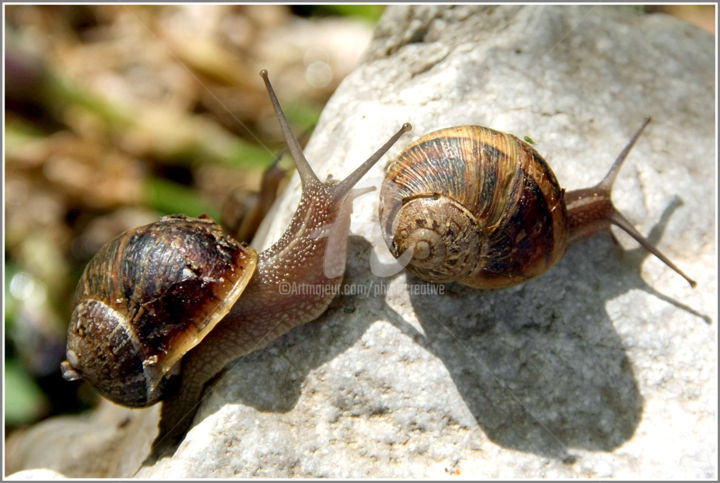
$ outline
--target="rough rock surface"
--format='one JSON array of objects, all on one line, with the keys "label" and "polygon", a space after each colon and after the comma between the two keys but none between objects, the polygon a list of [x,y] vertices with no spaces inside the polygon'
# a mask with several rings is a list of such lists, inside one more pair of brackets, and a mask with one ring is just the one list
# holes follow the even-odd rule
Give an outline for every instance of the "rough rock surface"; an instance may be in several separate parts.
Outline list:
[{"label": "rough rock surface", "polygon": [[[406,120],[415,128],[390,154],[427,131],[459,124],[480,124],[531,138],[568,190],[590,185],[599,180],[646,115],[654,118],[621,172],[612,196],[617,206],[644,233],[700,284],[696,290],[623,234],[596,237],[574,245],[551,271],[523,285],[502,291],[481,292],[454,285],[433,288],[401,273],[387,278],[372,274],[370,253],[389,259],[377,224],[377,191],[356,200],[345,288],[322,319],[292,331],[265,349],[235,362],[208,391],[191,430],[174,455],[140,471],[142,477],[414,477],[531,478],[536,477],[717,478],[717,392],[715,214],[714,40],[706,32],[664,15],[642,15],[629,8],[597,6],[461,6],[398,6],[388,8],[362,65],[346,78],[327,106],[305,154],[320,175],[341,178],[386,140]],[[300,195],[296,178],[266,224],[265,247],[278,238]],[[359,183],[363,186],[380,186],[384,168],[379,165]],[[135,411],[131,422],[153,419],[148,411]],[[146,436],[124,431],[137,449]]]}]

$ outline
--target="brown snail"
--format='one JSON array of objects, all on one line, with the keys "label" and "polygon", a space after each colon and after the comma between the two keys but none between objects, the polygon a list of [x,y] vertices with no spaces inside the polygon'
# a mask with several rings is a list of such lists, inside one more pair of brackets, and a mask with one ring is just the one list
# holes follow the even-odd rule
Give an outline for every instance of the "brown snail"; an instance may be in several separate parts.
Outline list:
[{"label": "brown snail", "polygon": [[696,283],[646,240],[614,206],[610,196],[613,183],[628,153],[649,122],[648,117],[620,154],[604,179],[594,187],[564,193],[547,163],[531,146],[512,135],[479,126],[462,126],[439,130],[423,136],[408,146],[390,164],[380,192],[379,214],[384,238],[392,254],[397,258],[411,250],[407,267],[412,274],[431,282],[456,282],[473,287],[487,289],[501,288],[521,283],[546,271],[562,257],[569,243],[592,235],[615,223],[695,287]]},{"label": "brown snail", "polygon": [[[78,284],[75,305],[68,331],[67,360],[61,365],[66,379],[84,378],[111,400],[129,406],[147,406],[163,399],[160,432],[155,445],[168,435],[181,436],[189,425],[206,382],[234,359],[261,348],[292,328],[315,319],[324,312],[337,291],[345,268],[347,244],[353,198],[367,190],[353,190],[354,185],[411,126],[407,123],[366,161],[342,181],[320,181],[308,163],[284,115],[264,69],[261,73],[301,180],[302,194],[298,207],[282,237],[270,248],[259,253],[222,232],[221,228],[208,218],[166,217],[155,223],[128,231],[106,244],[88,264]],[[330,288],[311,293],[281,290],[283,284],[319,285]],[[173,386],[171,375],[182,373]]]}]

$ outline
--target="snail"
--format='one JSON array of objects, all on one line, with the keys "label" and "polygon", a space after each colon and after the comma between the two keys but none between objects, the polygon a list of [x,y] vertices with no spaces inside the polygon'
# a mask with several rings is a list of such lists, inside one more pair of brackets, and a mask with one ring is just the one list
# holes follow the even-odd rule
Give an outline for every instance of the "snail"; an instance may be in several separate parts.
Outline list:
[{"label": "snail", "polygon": [[389,165],[380,192],[379,215],[384,240],[394,256],[409,261],[405,268],[415,276],[430,282],[455,282],[480,289],[495,289],[515,285],[544,273],[562,257],[569,243],[591,236],[613,224],[621,228],[695,287],[696,283],[646,240],[614,206],[611,200],[612,186],[625,158],[649,122],[648,117],[620,154],[603,180],[594,187],[564,192],[546,161],[527,143],[510,134],[479,126],[460,126],[431,132],[407,146]]},{"label": "snail", "polygon": [[[266,70],[260,71],[300,178],[303,195],[283,237],[261,254],[227,234],[208,217],[167,216],[152,224],[129,230],[106,244],[88,263],[76,289],[75,304],[68,330],[67,359],[61,364],[65,379],[86,379],[106,398],[123,405],[142,408],[163,400],[159,432],[154,445],[180,437],[189,426],[206,383],[234,359],[261,348],[294,327],[313,320],[324,312],[339,288],[345,268],[347,244],[353,198],[370,190],[352,188],[360,179],[411,126],[407,123],[343,181],[320,181],[308,163],[276,97]],[[328,287],[309,293],[282,289],[292,284]]]}]

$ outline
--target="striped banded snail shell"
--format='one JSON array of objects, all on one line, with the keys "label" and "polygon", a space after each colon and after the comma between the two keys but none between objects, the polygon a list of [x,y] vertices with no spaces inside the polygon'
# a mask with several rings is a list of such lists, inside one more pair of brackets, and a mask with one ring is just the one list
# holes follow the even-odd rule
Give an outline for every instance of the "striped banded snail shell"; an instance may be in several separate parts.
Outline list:
[{"label": "striped banded snail shell", "polygon": [[134,407],[151,405],[163,397],[170,376],[178,371],[181,358],[201,341],[229,311],[249,282],[256,269],[257,254],[254,249],[234,240],[209,218],[194,218],[176,215],[164,217],[157,222],[129,230],[107,243],[89,262],[77,286],[75,304],[68,330],[67,358],[62,367],[64,377],[71,380],[82,378],[91,383],[101,394],[118,403]]},{"label": "striped banded snail shell", "polygon": [[613,205],[610,196],[613,182],[628,153],[650,120],[649,117],[621,153],[604,179],[594,187],[567,192],[562,189],[547,162],[530,145],[513,135],[480,126],[461,126],[443,129],[426,134],[408,146],[389,165],[380,193],[379,215],[384,239],[395,258],[412,249],[412,257],[406,269],[419,278],[433,282],[456,282],[476,288],[491,289],[513,286],[544,273],[562,257],[569,243],[592,235],[614,224],[626,231],[644,247],[681,275],[694,287],[695,283],[644,238]]}]

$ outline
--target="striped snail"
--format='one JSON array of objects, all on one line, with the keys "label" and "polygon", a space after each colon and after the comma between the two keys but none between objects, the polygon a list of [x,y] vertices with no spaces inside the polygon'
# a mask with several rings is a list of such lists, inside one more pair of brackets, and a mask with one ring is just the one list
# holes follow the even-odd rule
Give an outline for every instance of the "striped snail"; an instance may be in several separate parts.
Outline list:
[{"label": "striped snail", "polygon": [[[76,289],[75,305],[68,331],[67,360],[61,364],[65,379],[86,379],[104,396],[125,406],[147,406],[163,399],[159,436],[154,443],[185,434],[206,383],[235,358],[259,349],[291,329],[321,316],[335,295],[345,270],[347,243],[353,199],[366,191],[352,187],[411,126],[407,123],[357,169],[341,181],[320,181],[306,160],[277,99],[265,70],[262,76],[302,183],[302,199],[281,239],[261,253],[233,239],[209,218],[165,217],[158,222],[127,231],[105,245],[89,262]],[[318,285],[329,289],[310,293],[282,290],[283,284]]]},{"label": "striped snail", "polygon": [[412,250],[407,270],[419,278],[433,282],[456,282],[476,288],[491,289],[512,286],[544,273],[562,257],[569,243],[593,235],[615,223],[695,287],[696,283],[646,240],[614,206],[610,196],[613,183],[628,153],[649,122],[648,117],[620,154],[603,180],[594,187],[564,193],[547,163],[531,146],[512,135],[479,126],[461,126],[439,130],[423,136],[408,146],[389,166],[380,193],[379,213],[384,240],[396,258]]}]

